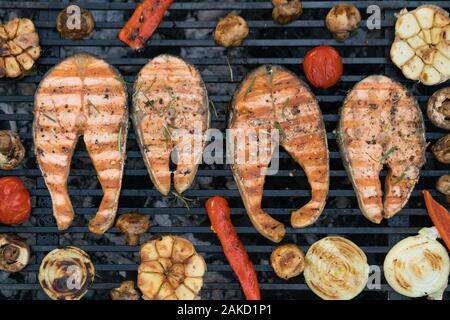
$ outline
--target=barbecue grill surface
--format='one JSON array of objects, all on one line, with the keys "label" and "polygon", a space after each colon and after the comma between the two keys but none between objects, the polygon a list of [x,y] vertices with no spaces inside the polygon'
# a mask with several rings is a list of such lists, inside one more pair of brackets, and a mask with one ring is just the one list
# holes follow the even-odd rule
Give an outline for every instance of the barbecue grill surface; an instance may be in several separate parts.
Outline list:
[{"label": "barbecue grill surface", "polygon": [[[394,13],[405,7],[414,8],[426,1],[346,1],[356,5],[367,20],[366,8],[376,3],[382,10],[382,29],[370,31],[363,24],[354,37],[342,43],[334,41],[324,26],[323,18],[336,1],[303,1],[304,13],[298,20],[286,26],[277,25],[271,20],[271,1],[175,1],[144,53],[134,53],[115,37],[135,7],[135,3],[113,2],[76,2],[94,14],[97,26],[89,39],[78,41],[61,39],[55,28],[56,15],[68,2],[50,2],[0,1],[0,17],[5,21],[14,16],[32,18],[38,30],[43,51],[35,73],[17,81],[5,79],[0,80],[0,129],[12,129],[19,132],[27,151],[27,158],[22,167],[12,171],[1,171],[0,175],[16,175],[21,177],[30,189],[33,201],[32,218],[22,226],[0,226],[0,232],[17,233],[29,241],[33,254],[30,264],[23,272],[15,274],[0,273],[0,299],[47,299],[37,282],[37,271],[44,256],[55,247],[74,245],[87,251],[95,264],[97,275],[93,289],[86,294],[86,299],[108,299],[110,289],[127,279],[135,280],[138,262],[138,247],[126,246],[124,238],[113,229],[101,237],[88,232],[87,224],[98,208],[102,193],[94,169],[81,140],[73,158],[69,182],[70,194],[76,213],[75,221],[67,232],[58,232],[52,214],[50,198],[33,153],[31,129],[34,93],[37,85],[48,69],[74,53],[84,51],[95,53],[117,67],[128,82],[132,83],[141,67],[159,53],[175,54],[198,66],[219,114],[218,118],[212,116],[212,127],[224,130],[228,104],[236,86],[250,70],[261,64],[281,64],[305,78],[300,68],[301,58],[315,45],[334,45],[344,58],[344,75],[338,85],[328,90],[314,90],[323,112],[329,141],[331,186],[326,209],[316,224],[304,229],[288,229],[284,242],[297,242],[305,251],[314,241],[331,234],[341,235],[357,243],[368,256],[369,264],[381,267],[385,256],[390,247],[401,239],[415,233],[422,227],[431,226],[420,191],[428,187],[441,203],[445,199],[434,190],[435,183],[440,175],[449,174],[448,167],[438,163],[428,150],[426,164],[422,171],[421,178],[405,208],[395,217],[378,225],[369,222],[361,214],[350,182],[342,165],[333,131],[337,127],[338,111],[348,90],[358,81],[371,74],[385,74],[405,84],[418,99],[423,111],[430,94],[444,86],[428,87],[406,80],[389,59],[390,44],[393,38]],[[249,221],[228,165],[201,165],[194,185],[185,195],[193,199],[190,211],[172,197],[162,197],[152,185],[137,145],[134,131],[131,127],[127,145],[127,159],[118,213],[137,211],[151,216],[152,226],[143,241],[168,232],[190,238],[209,264],[201,299],[243,299],[239,285],[225,258],[218,239],[212,232],[204,207],[207,197],[220,195],[229,198],[234,225],[255,264],[264,299],[318,299],[307,287],[302,276],[285,281],[276,277],[268,262],[274,245],[258,234]],[[280,171],[266,180],[263,204],[267,211],[289,226],[290,211],[306,203],[311,193],[302,169],[281,149]],[[232,10],[237,10],[249,23],[250,35],[241,47],[226,50],[215,45],[212,35],[217,19]],[[400,299],[381,276],[382,282],[380,289],[365,290],[356,299]],[[432,125],[425,116],[428,141],[433,143],[445,133]],[[450,1],[431,1],[449,11]],[[231,81],[225,55],[230,60],[235,80]],[[448,288],[444,298],[450,297]]]}]

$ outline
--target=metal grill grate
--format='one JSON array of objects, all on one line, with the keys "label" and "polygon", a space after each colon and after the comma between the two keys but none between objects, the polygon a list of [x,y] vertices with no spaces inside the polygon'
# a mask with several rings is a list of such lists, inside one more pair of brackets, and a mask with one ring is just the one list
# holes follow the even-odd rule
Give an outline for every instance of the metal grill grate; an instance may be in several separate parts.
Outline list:
[{"label": "metal grill grate", "polygon": [[[30,264],[22,273],[9,275],[0,273],[0,298],[45,299],[35,275],[46,252],[63,245],[75,245],[87,251],[95,263],[98,278],[86,298],[107,300],[110,289],[125,279],[135,279],[138,261],[138,248],[125,246],[123,238],[112,229],[104,236],[91,235],[87,228],[88,218],[96,213],[102,193],[93,168],[81,141],[73,158],[69,181],[70,193],[77,217],[68,232],[58,233],[52,214],[50,198],[33,155],[31,129],[34,91],[46,70],[74,52],[86,51],[96,53],[118,68],[127,81],[132,82],[140,68],[152,57],[160,53],[173,53],[181,56],[198,67],[207,85],[209,93],[219,112],[219,118],[213,118],[212,127],[225,129],[226,108],[234,89],[249,70],[263,63],[282,64],[302,76],[300,65],[305,52],[315,45],[331,45],[337,47],[344,59],[345,75],[335,88],[315,91],[324,115],[329,140],[331,187],[326,208],[319,221],[311,227],[303,229],[287,228],[286,241],[295,241],[305,250],[315,241],[328,234],[340,234],[359,244],[367,255],[370,264],[381,266],[385,255],[391,245],[431,223],[425,212],[420,191],[423,187],[433,189],[438,176],[449,173],[448,168],[436,162],[429,152],[418,184],[409,202],[399,215],[380,225],[371,224],[360,213],[353,190],[341,162],[333,133],[338,121],[337,112],[348,90],[358,81],[368,75],[377,73],[386,74],[406,84],[418,99],[423,111],[428,97],[437,88],[428,88],[406,80],[388,58],[396,12],[404,7],[415,8],[423,1],[346,1],[356,5],[367,20],[366,7],[379,4],[383,17],[382,29],[369,31],[363,26],[354,37],[343,43],[333,41],[324,27],[323,18],[328,10],[339,1],[303,1],[304,13],[298,21],[286,26],[277,25],[271,20],[271,1],[207,1],[175,2],[145,52],[135,55],[114,36],[135,8],[136,3],[108,2],[76,2],[92,12],[96,19],[96,30],[89,39],[81,41],[62,40],[54,28],[56,15],[68,2],[44,2],[0,1],[0,17],[6,20],[13,14],[33,19],[38,29],[44,53],[39,61],[36,73],[18,81],[0,80],[0,129],[17,129],[27,148],[27,159],[21,168],[0,174],[21,176],[30,188],[34,205],[31,219],[25,225],[14,227],[0,226],[0,232],[16,233],[28,239],[34,254]],[[286,282],[275,277],[268,262],[273,244],[259,236],[248,220],[228,166],[224,165],[200,166],[195,185],[185,194],[195,200],[193,208],[188,210],[170,199],[165,199],[152,187],[132,130],[128,138],[127,159],[119,212],[137,211],[151,216],[153,225],[144,239],[163,233],[182,234],[191,239],[209,264],[202,299],[241,299],[242,295],[238,284],[224,257],[220,244],[210,228],[203,205],[206,198],[215,195],[227,196],[232,207],[233,221],[256,266],[264,299],[316,299],[315,295],[307,288],[301,276]],[[307,202],[310,193],[309,186],[301,169],[285,152],[281,152],[281,169],[276,176],[267,178],[263,203],[268,212],[289,225],[289,212]],[[215,46],[211,34],[218,18],[231,10],[238,10],[249,23],[250,35],[240,48],[224,50]],[[381,289],[365,290],[357,299],[400,299],[383,281]],[[432,143],[444,134],[426,119],[427,139]],[[231,62],[235,77],[231,82],[225,55]],[[432,1],[438,5],[450,10],[450,1]],[[439,201],[445,200],[435,192]]]}]

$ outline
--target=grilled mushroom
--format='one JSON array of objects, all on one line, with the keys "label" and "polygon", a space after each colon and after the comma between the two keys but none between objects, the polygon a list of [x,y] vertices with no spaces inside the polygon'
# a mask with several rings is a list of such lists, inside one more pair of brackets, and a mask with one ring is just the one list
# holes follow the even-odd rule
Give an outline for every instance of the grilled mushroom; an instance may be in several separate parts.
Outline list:
[{"label": "grilled mushroom", "polygon": [[15,235],[7,234],[0,234],[0,270],[8,272],[18,272],[22,270],[29,262],[30,256],[30,249],[28,245],[25,240]]},{"label": "grilled mushroom", "polygon": [[327,28],[332,34],[335,39],[339,41],[343,41],[350,37],[351,33],[358,28],[361,21],[361,16],[359,10],[355,6],[346,4],[340,4],[333,7],[328,13],[325,20]]},{"label": "grilled mushroom", "polygon": [[15,132],[8,130],[0,130],[0,169],[5,170],[11,170],[15,168],[20,165],[24,158],[25,154],[25,150],[21,142],[19,136]]},{"label": "grilled mushroom", "polygon": [[442,163],[446,164],[450,164],[450,134],[447,135],[439,139],[432,148],[432,151],[437,160]]},{"label": "grilled mushroom", "polygon": [[436,189],[440,192],[446,195],[446,199],[447,203],[450,203],[450,175],[445,175],[440,177],[436,185]]},{"label": "grilled mushroom", "polygon": [[272,16],[273,20],[281,24],[287,24],[297,19],[302,13],[302,5],[300,0],[272,0],[273,7]]},{"label": "grilled mushroom", "polygon": [[249,29],[246,21],[242,17],[235,15],[228,15],[220,20],[217,25],[214,33],[214,37],[217,44],[224,47],[239,46],[242,42],[249,34]]},{"label": "grilled mushroom", "polygon": [[303,252],[297,245],[291,243],[279,246],[272,252],[270,260],[272,266],[276,274],[281,278],[286,280],[299,275],[303,272],[305,264],[305,256]]},{"label": "grilled mushroom", "polygon": [[430,98],[427,105],[427,113],[430,120],[437,127],[445,129],[450,130],[450,86],[442,89],[435,92]]},{"label": "grilled mushroom", "polygon": [[140,296],[140,295],[134,286],[134,281],[128,280],[130,281],[123,281],[120,286],[119,288],[113,288],[110,293],[112,301],[113,300],[139,300]]},{"label": "grilled mushroom", "polygon": [[41,51],[39,45],[39,38],[32,21],[25,18],[16,18],[9,21],[5,24],[0,24],[0,78],[4,77],[17,78],[24,75],[30,71],[35,64],[35,60],[39,58]]},{"label": "grilled mushroom", "polygon": [[59,12],[56,22],[56,27],[58,31],[64,38],[76,40],[85,38],[91,34],[94,29],[95,25],[95,21],[91,13],[87,10],[76,5],[69,5]]},{"label": "grilled mushroom", "polygon": [[148,229],[150,225],[150,221],[148,217],[144,215],[137,213],[128,213],[120,216],[116,223],[116,227],[118,231],[124,233],[126,236],[126,241],[128,245],[138,245],[140,240],[140,235],[144,234]]}]

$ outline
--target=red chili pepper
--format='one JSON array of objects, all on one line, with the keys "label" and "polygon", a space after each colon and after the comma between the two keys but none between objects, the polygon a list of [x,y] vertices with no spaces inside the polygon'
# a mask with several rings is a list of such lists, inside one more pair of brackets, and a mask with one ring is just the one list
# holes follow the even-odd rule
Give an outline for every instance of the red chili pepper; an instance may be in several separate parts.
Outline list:
[{"label": "red chili pepper", "polygon": [[152,36],[154,32],[161,22],[165,13],[173,2],[173,0],[145,0],[140,4],[138,5],[133,14],[118,34],[118,38],[132,48],[136,50],[144,48],[148,39]]},{"label": "red chili pepper", "polygon": [[31,201],[29,192],[24,185],[21,179],[12,176],[10,177],[6,177],[0,178],[0,223],[5,224],[20,224],[27,220],[31,211]]},{"label": "red chili pepper", "polygon": [[423,190],[423,193],[428,214],[433,222],[439,233],[441,237],[445,243],[448,249],[450,250],[450,214],[446,208],[433,199],[431,195],[427,190]]},{"label": "red chili pepper", "polygon": [[230,215],[230,209],[226,200],[221,197],[212,197],[206,203],[206,209],[214,231],[215,231],[220,241],[227,259],[238,278],[247,300],[261,300],[259,285],[254,267],[250,259],[231,222]]}]

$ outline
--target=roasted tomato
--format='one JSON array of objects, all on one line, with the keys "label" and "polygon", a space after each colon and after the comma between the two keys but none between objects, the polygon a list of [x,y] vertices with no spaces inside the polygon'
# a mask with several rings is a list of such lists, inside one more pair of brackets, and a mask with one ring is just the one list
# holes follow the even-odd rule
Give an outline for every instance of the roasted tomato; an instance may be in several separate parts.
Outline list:
[{"label": "roasted tomato", "polygon": [[21,179],[14,177],[4,177],[0,179],[0,223],[9,225],[14,224],[20,224],[27,220],[31,211],[31,201],[29,192],[24,185]]},{"label": "roasted tomato", "polygon": [[306,76],[308,80],[314,87],[326,89],[336,84],[339,80],[343,72],[343,67],[342,60],[338,52],[333,47],[325,46],[320,46],[314,48],[307,53],[304,60],[303,67]]}]

